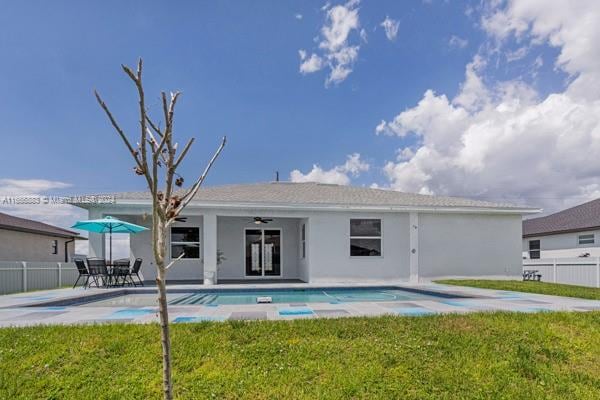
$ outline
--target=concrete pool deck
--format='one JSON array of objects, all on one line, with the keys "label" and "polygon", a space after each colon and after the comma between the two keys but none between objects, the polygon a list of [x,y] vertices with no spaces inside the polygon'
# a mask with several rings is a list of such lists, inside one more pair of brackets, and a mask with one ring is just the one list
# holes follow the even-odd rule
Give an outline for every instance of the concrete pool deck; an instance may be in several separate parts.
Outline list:
[{"label": "concrete pool deck", "polygon": [[[387,281],[366,284],[360,283],[313,284],[299,283],[295,284],[225,285],[204,286],[200,285],[169,285],[167,289],[188,291],[205,290],[260,289],[265,290],[298,288],[307,289],[334,288],[374,288],[383,286],[440,292],[458,297],[421,300],[313,303],[283,303],[228,305],[171,305],[169,309],[171,321],[175,323],[235,320],[287,320],[301,318],[320,318],[395,315],[414,316],[434,314],[488,311],[536,312],[549,311],[587,311],[600,310],[600,301],[526,293],[443,285],[431,283],[411,284]],[[157,308],[152,306],[140,307],[98,307],[91,305],[56,306],[48,303],[111,293],[117,294],[123,292],[122,288],[107,289],[99,288],[83,289],[77,288],[48,290],[0,296],[0,327],[52,324],[139,323],[152,323],[158,321]],[[134,294],[154,288],[127,288],[127,294]]]}]

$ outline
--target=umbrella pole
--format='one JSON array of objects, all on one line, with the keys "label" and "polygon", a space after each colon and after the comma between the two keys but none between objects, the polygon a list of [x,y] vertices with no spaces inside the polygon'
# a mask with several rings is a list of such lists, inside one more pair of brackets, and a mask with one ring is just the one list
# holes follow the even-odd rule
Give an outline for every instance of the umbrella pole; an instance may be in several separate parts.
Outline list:
[{"label": "umbrella pole", "polygon": [[109,229],[109,263],[112,264],[112,225]]}]

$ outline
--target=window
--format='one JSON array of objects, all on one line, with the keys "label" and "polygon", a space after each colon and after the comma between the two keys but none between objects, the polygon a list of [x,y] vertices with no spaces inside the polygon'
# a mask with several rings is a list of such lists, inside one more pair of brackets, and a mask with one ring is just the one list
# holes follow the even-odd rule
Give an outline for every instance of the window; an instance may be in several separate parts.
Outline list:
[{"label": "window", "polygon": [[58,254],[58,241],[56,240],[52,240],[51,244],[52,252],[51,254]]},{"label": "window", "polygon": [[301,231],[301,256],[303,259],[306,258],[306,229],[305,224],[302,224]]},{"label": "window", "polygon": [[587,245],[594,244],[595,242],[595,235],[593,234],[581,234],[583,235],[578,235],[578,244],[581,245]]},{"label": "window", "polygon": [[356,257],[382,256],[381,250],[382,248],[381,219],[350,219],[350,256]]},{"label": "window", "polygon": [[540,244],[540,240],[530,240],[529,243],[529,258],[532,259],[539,259],[540,257],[540,250],[541,246]]},{"label": "window", "polygon": [[200,259],[200,236],[198,227],[171,227],[171,258],[177,258],[183,254],[184,254],[182,258],[187,259]]}]

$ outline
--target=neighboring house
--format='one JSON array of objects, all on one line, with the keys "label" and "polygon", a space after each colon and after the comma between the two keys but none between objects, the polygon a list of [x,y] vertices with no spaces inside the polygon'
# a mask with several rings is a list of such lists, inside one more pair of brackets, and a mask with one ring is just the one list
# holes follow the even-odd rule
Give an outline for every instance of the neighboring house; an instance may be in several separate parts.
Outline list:
[{"label": "neighboring house", "polygon": [[600,198],[547,216],[523,220],[523,257],[531,259],[546,258],[581,257],[590,256],[596,257],[600,256]]},{"label": "neighboring house", "polygon": [[[183,251],[186,255],[169,272],[170,280],[203,280],[207,284],[232,280],[252,281],[274,279],[289,279],[307,282],[359,281],[378,280],[414,281],[446,276],[519,276],[521,272],[521,231],[522,215],[538,212],[534,209],[466,199],[411,194],[385,190],[314,183],[273,182],[265,183],[202,188],[184,211],[183,219],[171,226],[168,246],[170,257],[177,258]],[[148,192],[114,193],[115,204],[79,204],[83,208],[88,208],[91,220],[108,215],[146,226],[150,226],[151,200]],[[144,279],[153,279],[155,275],[150,230],[130,237],[130,256],[144,258]],[[89,234],[89,252],[91,256],[105,257],[104,236],[97,234]],[[217,264],[217,251],[225,258]]]},{"label": "neighboring house", "polygon": [[74,240],[81,239],[78,233],[54,226],[36,221],[0,213],[0,261],[51,261],[62,262],[69,261],[70,257],[74,252]]}]

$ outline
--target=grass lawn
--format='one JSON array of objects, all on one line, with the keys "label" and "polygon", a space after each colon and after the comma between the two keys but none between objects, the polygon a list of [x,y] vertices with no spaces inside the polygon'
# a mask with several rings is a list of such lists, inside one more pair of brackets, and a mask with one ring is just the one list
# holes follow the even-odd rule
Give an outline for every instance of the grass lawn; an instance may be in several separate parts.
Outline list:
[{"label": "grass lawn", "polygon": [[436,281],[436,283],[463,286],[500,290],[515,291],[552,295],[581,298],[589,299],[600,300],[600,289],[596,288],[561,284],[527,281],[493,280],[463,280],[457,279],[455,280],[442,280]]},{"label": "grass lawn", "polygon": [[[184,324],[172,326],[176,398],[259,399],[292,398],[316,399],[374,398],[433,399],[533,399],[597,399],[600,392],[600,312],[539,314],[485,313],[415,317],[395,317]],[[158,325],[65,326],[0,329],[0,399],[151,399],[160,397],[160,350]]]}]

